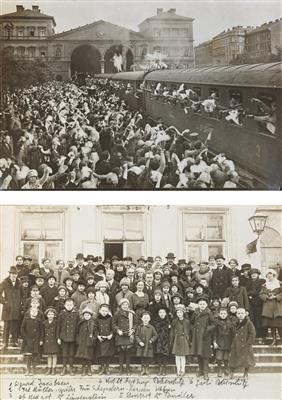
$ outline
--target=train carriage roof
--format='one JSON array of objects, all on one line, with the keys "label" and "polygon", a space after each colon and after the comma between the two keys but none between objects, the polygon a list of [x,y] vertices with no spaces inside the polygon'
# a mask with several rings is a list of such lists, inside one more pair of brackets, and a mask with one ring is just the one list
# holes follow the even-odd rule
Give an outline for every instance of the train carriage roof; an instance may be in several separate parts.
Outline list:
[{"label": "train carriage roof", "polygon": [[218,66],[198,68],[194,68],[182,70],[156,70],[148,73],[144,79],[146,81],[168,82],[183,83],[205,84],[214,85],[243,86],[282,88],[282,62],[276,63],[260,64],[238,65]]},{"label": "train carriage roof", "polygon": [[132,72],[121,72],[113,74],[112,77],[113,80],[117,80],[134,81],[142,81],[147,72],[145,71],[136,71]]}]

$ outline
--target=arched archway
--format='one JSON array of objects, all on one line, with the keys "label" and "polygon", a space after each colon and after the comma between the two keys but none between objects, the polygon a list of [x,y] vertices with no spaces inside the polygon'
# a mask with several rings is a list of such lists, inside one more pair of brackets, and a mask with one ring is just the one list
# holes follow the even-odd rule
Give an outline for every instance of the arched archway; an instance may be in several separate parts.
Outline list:
[{"label": "arched archway", "polygon": [[116,46],[111,46],[105,53],[104,59],[105,61],[105,73],[114,73],[122,71],[130,71],[131,67],[134,63],[134,56],[132,50],[128,48],[121,45],[114,45]]},{"label": "arched archway", "polygon": [[83,73],[96,74],[101,73],[101,62],[100,64],[101,56],[99,50],[94,47],[90,45],[86,44],[87,45],[82,45],[76,48],[73,52],[71,58],[71,73],[72,77],[75,73]]}]

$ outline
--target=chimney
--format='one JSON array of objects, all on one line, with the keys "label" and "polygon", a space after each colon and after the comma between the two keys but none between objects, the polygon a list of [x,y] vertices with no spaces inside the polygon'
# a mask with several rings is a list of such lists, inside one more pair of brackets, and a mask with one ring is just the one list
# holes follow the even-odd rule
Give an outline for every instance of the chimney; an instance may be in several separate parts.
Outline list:
[{"label": "chimney", "polygon": [[175,14],[176,13],[176,9],[174,8],[172,8],[168,10],[168,13],[171,14]]},{"label": "chimney", "polygon": [[39,13],[40,13],[40,10],[38,5],[32,5],[32,11]]},{"label": "chimney", "polygon": [[16,5],[16,11],[19,12],[24,11],[24,6],[20,5]]},{"label": "chimney", "polygon": [[158,15],[162,14],[163,10],[163,8],[157,8],[157,15]]}]

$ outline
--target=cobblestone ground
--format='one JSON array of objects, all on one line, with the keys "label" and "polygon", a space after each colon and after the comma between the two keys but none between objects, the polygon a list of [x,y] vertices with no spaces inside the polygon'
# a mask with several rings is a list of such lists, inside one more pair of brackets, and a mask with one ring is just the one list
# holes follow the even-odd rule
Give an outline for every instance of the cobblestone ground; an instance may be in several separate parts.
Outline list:
[{"label": "cobblestone ground", "polygon": [[234,399],[238,400],[249,399],[258,400],[262,399],[269,400],[281,400],[281,375],[276,373],[266,374],[250,374],[248,381],[243,380],[238,373],[233,380],[219,379],[212,374],[207,382],[194,376],[181,378],[170,375],[163,377],[150,376],[142,377],[137,375],[125,376],[110,375],[105,377],[98,376],[84,377],[77,375],[73,377],[68,376],[62,377],[58,376],[48,377],[44,375],[36,375],[32,377],[27,377],[23,375],[1,375],[1,400],[11,399],[24,400],[68,400],[123,399],[197,399],[220,399],[229,400]]}]

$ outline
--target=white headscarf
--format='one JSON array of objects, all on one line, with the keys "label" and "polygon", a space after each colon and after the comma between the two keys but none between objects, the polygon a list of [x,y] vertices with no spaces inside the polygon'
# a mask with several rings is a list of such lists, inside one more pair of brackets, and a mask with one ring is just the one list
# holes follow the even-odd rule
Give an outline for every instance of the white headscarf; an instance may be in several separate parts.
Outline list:
[{"label": "white headscarf", "polygon": [[[265,285],[267,289],[272,290],[279,288],[280,288],[280,283],[278,279],[277,278],[277,274],[275,270],[273,269],[268,269],[265,274],[266,281]],[[274,278],[272,281],[270,281],[267,279],[267,275],[270,273],[273,274]]]}]

